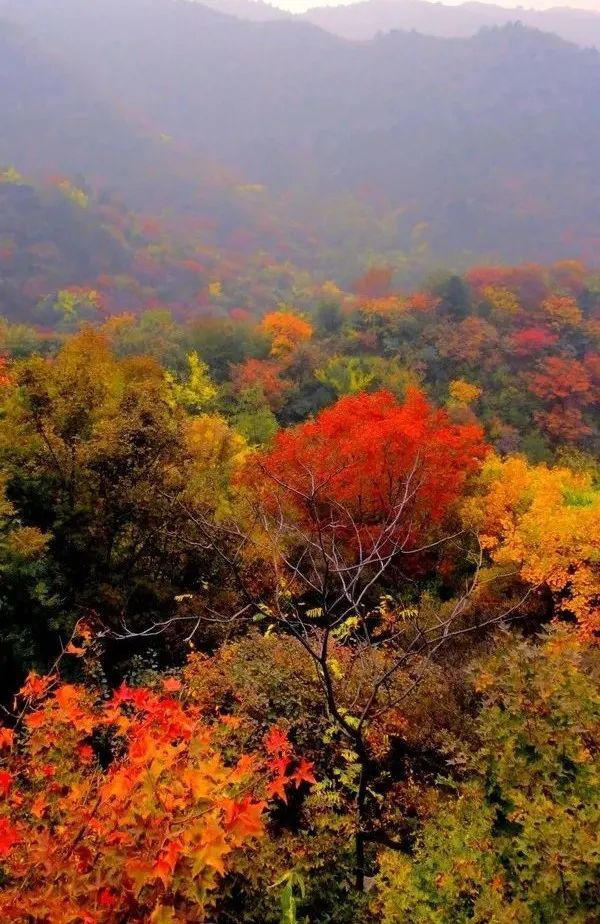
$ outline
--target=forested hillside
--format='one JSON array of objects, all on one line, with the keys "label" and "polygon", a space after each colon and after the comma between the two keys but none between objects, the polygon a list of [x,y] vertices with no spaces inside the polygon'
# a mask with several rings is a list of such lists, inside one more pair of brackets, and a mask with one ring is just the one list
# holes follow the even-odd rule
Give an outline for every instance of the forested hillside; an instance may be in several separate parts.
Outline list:
[{"label": "forested hillside", "polygon": [[[33,183],[11,167],[0,173],[0,294],[3,312],[9,319],[32,322],[50,330],[95,316],[129,310],[137,314],[147,308],[167,306],[181,317],[238,310],[257,314],[293,296],[302,305],[322,289],[324,283],[290,262],[289,229],[282,229],[278,213],[265,207],[266,197],[254,202],[252,192],[226,184],[213,187],[209,198],[198,194],[201,208],[191,214],[131,210],[116,193],[103,187],[98,194],[83,178],[73,182],[63,175],[50,176],[40,183]],[[307,258],[309,234],[300,228],[296,238],[299,259]],[[86,293],[93,293],[95,308],[86,299]]]},{"label": "forested hillside", "polygon": [[[127,196],[143,182],[158,189],[166,183],[175,203],[182,201],[172,189],[172,170],[182,179],[203,175],[201,163],[191,166],[194,156],[235,169],[243,182],[262,183],[291,198],[289,210],[332,210],[332,197],[351,197],[359,210],[365,203],[393,227],[396,248],[406,250],[414,227],[422,228],[435,257],[492,254],[512,260],[562,258],[567,250],[591,257],[596,250],[600,195],[597,166],[600,149],[600,130],[595,109],[600,83],[600,58],[597,52],[581,50],[554,37],[515,26],[482,33],[470,39],[445,40],[408,33],[393,33],[362,44],[348,42],[300,22],[246,22],[183,0],[102,0],[98,3],[34,0],[26,4],[3,3],[4,15],[18,18],[43,49],[24,55],[30,67],[43,51],[61,59],[105,98],[155,133],[149,143],[163,145],[158,162],[172,158],[170,170],[146,170],[146,162],[156,163],[153,146],[140,156],[133,141],[116,146],[134,177],[130,192],[124,168],[111,154],[103,161],[104,178]],[[74,160],[66,123],[62,150],[60,119],[53,119],[54,144],[38,134],[46,123],[23,97],[16,108],[29,127],[30,138],[16,127],[3,134],[3,158],[12,164],[44,168],[52,158],[59,173]],[[78,158],[84,173],[98,173],[98,144]],[[90,122],[77,144],[116,134]],[[6,61],[4,87],[29,86],[19,70],[11,77]],[[64,88],[68,115],[73,87]]]},{"label": "forested hillside", "polygon": [[447,921],[485,920],[490,907],[534,921],[539,909],[552,920],[593,921],[597,904],[598,775],[598,437],[600,285],[596,274],[571,261],[549,267],[477,268],[464,277],[439,277],[418,293],[397,293],[384,267],[357,278],[353,295],[329,287],[304,314],[284,305],[256,322],[239,312],[178,323],[165,311],[106,315],[95,293],[62,292],[63,326],[81,328],[72,335],[3,323],[0,437],[2,480],[2,672],[4,697],[22,685],[3,725],[0,816],[1,912],[9,920],[74,920],[86,909],[98,920],[247,921],[427,921],[431,906]]},{"label": "forested hillside", "polygon": [[181,0],[0,0],[0,923],[41,924],[597,924],[600,904],[600,185],[599,55],[541,33],[514,26],[456,40],[399,32],[359,44],[259,6],[249,23],[239,0],[226,4],[231,15]]},{"label": "forested hillside", "polygon": [[[129,190],[130,195],[139,194],[138,176],[149,170],[148,181],[154,175],[160,176],[163,183],[169,180],[170,154],[165,154],[156,135],[142,127],[140,119],[131,119],[120,112],[114,100],[107,99],[95,89],[94,81],[62,59],[56,48],[37,42],[20,28],[4,20],[0,17],[0,100],[3,128],[0,144],[0,162],[6,165],[17,164],[21,169],[68,174],[72,177],[83,174]],[[144,196],[151,196],[150,182],[143,187]]]}]

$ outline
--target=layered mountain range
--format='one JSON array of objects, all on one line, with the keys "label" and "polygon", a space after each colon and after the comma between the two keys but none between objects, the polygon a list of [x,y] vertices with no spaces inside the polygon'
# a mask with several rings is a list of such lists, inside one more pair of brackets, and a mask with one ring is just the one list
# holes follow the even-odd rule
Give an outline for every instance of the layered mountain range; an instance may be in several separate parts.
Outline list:
[{"label": "layered mountain range", "polygon": [[446,258],[464,252],[496,254],[507,259],[549,259],[572,252],[594,255],[600,233],[600,53],[520,25],[486,29],[471,37],[450,38],[396,31],[357,43],[294,17],[253,23],[185,0],[4,0],[0,4],[0,162],[31,172],[57,172],[108,185],[133,202],[183,213],[200,207],[220,209],[230,183],[263,187],[288,203],[291,220],[300,222],[349,197],[394,222],[400,247],[420,227],[435,255]]}]

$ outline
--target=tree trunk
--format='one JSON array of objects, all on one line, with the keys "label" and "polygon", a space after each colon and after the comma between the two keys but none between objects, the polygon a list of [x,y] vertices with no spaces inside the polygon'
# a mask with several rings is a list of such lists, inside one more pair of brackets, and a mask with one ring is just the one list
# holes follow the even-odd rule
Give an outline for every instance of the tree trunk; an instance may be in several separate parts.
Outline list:
[{"label": "tree trunk", "polygon": [[365,838],[364,825],[366,818],[368,776],[366,763],[363,758],[361,762],[361,768],[356,803],[356,822],[355,845],[355,886],[358,891],[364,891],[365,876],[366,872],[365,867]]}]

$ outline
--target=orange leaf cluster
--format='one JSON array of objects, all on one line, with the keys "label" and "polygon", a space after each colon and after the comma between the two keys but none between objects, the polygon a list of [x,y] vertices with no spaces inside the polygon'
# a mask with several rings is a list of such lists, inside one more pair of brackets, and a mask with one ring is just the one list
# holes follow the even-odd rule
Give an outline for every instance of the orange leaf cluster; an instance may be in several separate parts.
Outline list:
[{"label": "orange leaf cluster", "polygon": [[290,352],[301,343],[310,340],[313,334],[313,328],[310,323],[298,315],[284,311],[276,311],[268,314],[262,319],[261,329],[271,340],[272,344],[271,349],[272,355],[277,356]]},{"label": "orange leaf cluster", "polygon": [[26,704],[36,700],[33,711],[26,712],[19,747],[13,747],[13,730],[0,729],[4,758],[0,778],[0,853],[5,877],[0,892],[0,920],[53,922],[145,922],[167,913],[170,921],[204,921],[219,876],[225,874],[232,853],[263,833],[266,797],[277,794],[285,798],[285,786],[313,780],[311,765],[295,759],[285,735],[273,731],[264,754],[244,754],[234,763],[227,762],[216,744],[214,731],[200,718],[199,711],[175,698],[181,684],[175,677],[165,679],[162,693],[123,685],[106,701],[85,688],[31,675],[19,695]]}]

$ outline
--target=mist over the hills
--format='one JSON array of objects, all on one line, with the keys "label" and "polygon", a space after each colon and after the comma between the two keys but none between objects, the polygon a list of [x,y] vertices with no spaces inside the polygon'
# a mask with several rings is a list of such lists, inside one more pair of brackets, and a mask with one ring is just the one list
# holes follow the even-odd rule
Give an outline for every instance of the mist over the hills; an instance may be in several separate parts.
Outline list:
[{"label": "mist over the hills", "polygon": [[497,253],[507,258],[556,257],[568,242],[589,251],[594,247],[600,219],[600,122],[597,117],[600,82],[600,54],[518,25],[484,31],[471,38],[446,39],[397,31],[363,43],[350,42],[302,21],[247,22],[183,0],[99,0],[95,3],[70,0],[32,0],[26,5],[4,1],[3,12],[0,105],[3,117],[0,159],[28,168],[80,173],[103,179],[128,196],[143,187],[181,202],[208,162],[234,171],[246,182],[263,184],[276,194],[290,193],[307,201],[351,193],[401,215],[405,230],[425,222],[433,250],[445,257],[461,251]]},{"label": "mist over the hills", "polygon": [[600,890],[600,365],[600,56],[596,16],[571,10],[509,11],[490,5],[378,0],[295,15],[252,0],[0,0],[0,917],[0,922],[30,924],[599,924]]},{"label": "mist over the hills", "polygon": [[[423,0],[363,0],[357,3],[311,8],[302,14],[302,18],[334,33],[350,39],[365,40],[392,30],[412,30],[441,37],[467,37],[476,34],[480,29],[519,22],[524,25],[554,34],[585,47],[600,46],[600,11],[580,9],[558,6],[548,9],[529,9],[525,5],[515,8],[483,2],[469,2],[451,5]],[[244,6],[247,15],[258,15],[261,6],[249,0]],[[223,0],[214,0],[214,6],[218,8]],[[237,15],[242,15],[242,6],[240,2]]]},{"label": "mist over the hills", "polygon": [[547,8],[537,8],[521,4],[498,4],[468,0],[459,3],[437,2],[430,0],[361,0],[357,2],[310,4],[305,10],[301,4],[288,3],[273,4],[260,0],[205,0],[205,5],[221,12],[251,21],[264,22],[284,19],[309,22],[341,37],[362,41],[393,30],[419,32],[440,37],[471,37],[481,29],[517,23],[551,33],[585,47],[598,47],[600,43],[600,9],[582,0],[568,6],[547,4]]}]

